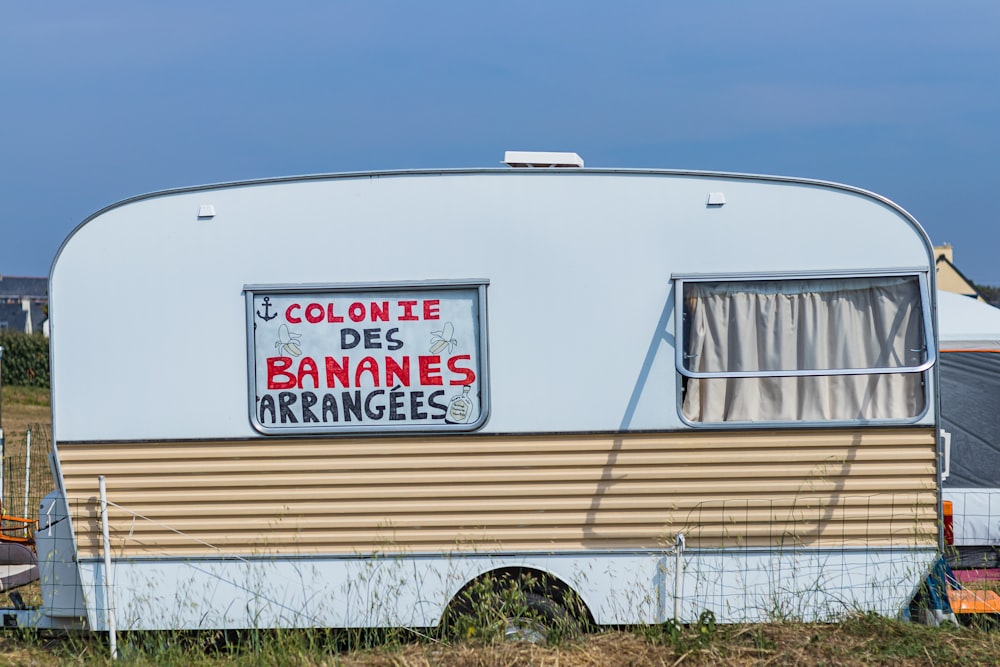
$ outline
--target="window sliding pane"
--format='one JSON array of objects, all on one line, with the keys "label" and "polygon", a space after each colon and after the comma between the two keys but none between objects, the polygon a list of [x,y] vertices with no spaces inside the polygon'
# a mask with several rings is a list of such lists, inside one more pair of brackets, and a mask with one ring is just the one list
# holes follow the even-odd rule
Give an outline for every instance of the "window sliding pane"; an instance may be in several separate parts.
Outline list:
[{"label": "window sliding pane", "polygon": [[919,284],[917,277],[839,278],[838,279],[693,282],[684,282],[685,349],[684,370],[717,373],[765,371],[898,368],[915,368],[927,360]]}]

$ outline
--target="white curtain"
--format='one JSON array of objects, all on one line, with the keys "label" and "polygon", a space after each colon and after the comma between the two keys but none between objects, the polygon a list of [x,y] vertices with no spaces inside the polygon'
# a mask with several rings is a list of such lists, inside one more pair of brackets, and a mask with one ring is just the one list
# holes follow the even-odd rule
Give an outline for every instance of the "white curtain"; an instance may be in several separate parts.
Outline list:
[{"label": "white curtain", "polygon": [[685,334],[684,368],[697,372],[716,372],[814,370],[816,375],[791,377],[717,378],[686,378],[683,411],[687,419],[698,422],[755,421],[805,421],[895,419],[912,417],[924,411],[922,372],[823,376],[824,369],[912,368],[926,360],[926,349],[918,279],[905,277],[880,278],[739,282],[684,282]]}]

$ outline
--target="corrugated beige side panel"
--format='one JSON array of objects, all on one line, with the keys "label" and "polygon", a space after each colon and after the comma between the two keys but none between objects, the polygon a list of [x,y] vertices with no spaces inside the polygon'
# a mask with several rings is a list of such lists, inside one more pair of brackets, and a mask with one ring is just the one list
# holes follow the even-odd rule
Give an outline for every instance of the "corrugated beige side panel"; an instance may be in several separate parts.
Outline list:
[{"label": "corrugated beige side panel", "polygon": [[125,555],[286,554],[516,550],[642,549],[672,545],[676,532],[684,532],[690,546],[842,546],[934,544],[937,536],[935,438],[931,427],[866,430],[799,430],[625,435],[471,437],[131,443],[60,445],[60,461],[82,556],[99,556],[98,476],[105,476],[111,509],[110,529],[115,552]]}]

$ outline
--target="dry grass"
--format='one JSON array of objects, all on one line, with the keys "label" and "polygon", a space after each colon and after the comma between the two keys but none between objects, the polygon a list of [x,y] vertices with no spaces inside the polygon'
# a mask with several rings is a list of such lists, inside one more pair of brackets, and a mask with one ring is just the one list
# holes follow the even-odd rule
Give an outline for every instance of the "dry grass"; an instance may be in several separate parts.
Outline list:
[{"label": "dry grass", "polygon": [[[426,640],[403,644],[398,637],[373,648],[353,649],[303,633],[285,633],[245,644],[234,650],[220,651],[190,642],[191,636],[119,637],[120,659],[116,665],[273,665],[368,667],[511,667],[523,665],[546,667],[626,667],[807,665],[812,666],[962,666],[996,664],[1000,649],[1000,634],[969,628],[931,628],[870,616],[860,616],[835,624],[780,623],[740,626],[721,626],[708,635],[689,627],[667,638],[657,634],[658,627],[604,632],[554,647],[519,643],[499,643],[490,645],[437,643]],[[8,636],[0,639],[0,663],[23,665],[83,665],[110,664],[103,637],[90,635],[77,637],[18,639]]]},{"label": "dry grass", "polygon": [[[29,514],[33,514],[37,509],[40,499],[55,488],[48,459],[51,448],[51,429],[50,394],[47,388],[3,386],[0,395],[0,417],[2,421],[4,440],[3,456],[5,468],[3,496],[0,500],[4,514],[23,517],[26,500]],[[26,487],[25,473],[29,460],[27,448],[29,429],[31,433],[30,471],[30,488]],[[5,524],[3,528],[8,529],[13,526]]]},{"label": "dry grass", "polygon": [[567,646],[551,647],[520,644],[438,646],[409,644],[394,650],[376,650],[339,655],[336,662],[312,664],[336,664],[348,667],[427,667],[434,665],[453,667],[503,667],[518,665],[597,667],[614,666],[646,667],[682,665],[704,667],[717,666],[782,665],[836,666],[849,665],[962,665],[996,664],[1000,653],[1000,635],[973,629],[935,629],[871,617],[863,617],[838,624],[807,624],[781,623],[747,626],[722,626],[710,637],[688,631],[672,642],[659,642],[647,632],[609,632],[590,636]]},{"label": "dry grass", "polygon": [[[33,439],[34,459],[32,467],[35,472],[34,479],[37,487],[32,494],[32,506],[37,505],[37,499],[55,488],[45,459],[49,445],[47,434],[51,432],[49,426],[51,417],[50,406],[50,394],[47,388],[3,386],[0,395],[0,415],[4,436],[4,457],[23,464],[26,435],[29,428],[41,427],[45,437]],[[28,606],[37,606],[42,603],[40,585],[37,581],[17,589]],[[33,659],[23,663],[11,658],[7,653],[7,642],[0,641],[0,663],[5,664],[34,664]],[[9,513],[19,516],[23,513],[23,509],[10,507]],[[40,445],[45,448],[45,452],[34,449]],[[8,497],[15,495],[18,489],[11,489],[12,493]],[[6,602],[0,600],[0,607]],[[4,507],[4,514],[9,511]],[[19,475],[17,482],[22,481]]]},{"label": "dry grass", "polygon": [[21,440],[30,425],[39,424],[48,425],[51,419],[50,402],[50,394],[47,388],[3,386],[0,395],[0,418],[5,435],[13,441]]}]

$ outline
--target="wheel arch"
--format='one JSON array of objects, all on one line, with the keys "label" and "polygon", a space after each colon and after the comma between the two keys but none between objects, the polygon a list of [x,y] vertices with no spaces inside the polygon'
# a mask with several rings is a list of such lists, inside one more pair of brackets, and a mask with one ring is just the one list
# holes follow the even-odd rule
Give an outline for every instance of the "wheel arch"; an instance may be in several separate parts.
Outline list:
[{"label": "wheel arch", "polygon": [[486,569],[469,580],[454,593],[442,613],[442,620],[451,611],[461,607],[470,597],[476,588],[488,584],[491,579],[498,583],[515,582],[526,591],[547,597],[561,606],[589,627],[596,625],[591,606],[582,594],[563,578],[552,572],[543,568],[528,566],[505,566]]}]

